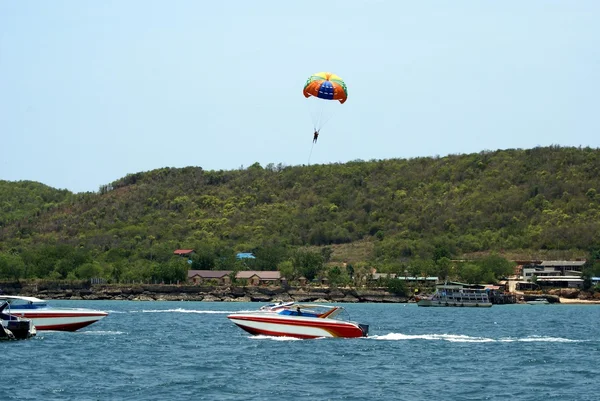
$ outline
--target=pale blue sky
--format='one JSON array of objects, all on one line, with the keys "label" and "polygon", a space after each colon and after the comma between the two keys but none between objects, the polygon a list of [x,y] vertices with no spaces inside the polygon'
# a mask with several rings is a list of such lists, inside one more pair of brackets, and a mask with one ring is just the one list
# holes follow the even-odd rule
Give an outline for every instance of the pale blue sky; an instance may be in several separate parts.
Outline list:
[{"label": "pale blue sky", "polygon": [[0,1],[0,179],[37,181],[76,192],[92,191],[128,174],[164,167],[200,166],[207,170],[234,169],[256,163],[308,164],[312,141],[312,122],[302,88],[308,76],[319,71],[334,71],[347,82],[349,95],[323,130],[310,158],[310,164],[454,154],[551,145],[600,147],[600,0],[408,1],[282,1],[107,0]]}]

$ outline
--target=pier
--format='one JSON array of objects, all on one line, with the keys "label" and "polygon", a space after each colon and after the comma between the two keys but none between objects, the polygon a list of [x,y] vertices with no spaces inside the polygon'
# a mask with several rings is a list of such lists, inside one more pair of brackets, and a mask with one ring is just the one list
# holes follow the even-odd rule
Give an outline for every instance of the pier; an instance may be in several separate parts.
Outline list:
[{"label": "pier", "polygon": [[517,303],[517,295],[514,293],[497,293],[493,292],[489,297],[492,304],[496,305],[509,304],[513,304]]}]

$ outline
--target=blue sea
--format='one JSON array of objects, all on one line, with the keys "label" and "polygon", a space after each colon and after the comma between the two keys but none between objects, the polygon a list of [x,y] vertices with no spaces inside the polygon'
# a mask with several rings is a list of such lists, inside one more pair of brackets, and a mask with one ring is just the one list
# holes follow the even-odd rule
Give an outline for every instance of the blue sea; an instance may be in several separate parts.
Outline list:
[{"label": "blue sea", "polygon": [[250,336],[225,318],[231,312],[256,309],[262,304],[242,303],[96,301],[52,301],[52,305],[85,307],[110,311],[109,317],[77,332],[41,332],[31,340],[0,343],[1,400],[429,400],[600,400],[600,305],[497,305],[488,309],[462,308],[420,308],[413,304],[345,304],[352,320],[370,325],[370,336],[366,338],[301,340]]}]

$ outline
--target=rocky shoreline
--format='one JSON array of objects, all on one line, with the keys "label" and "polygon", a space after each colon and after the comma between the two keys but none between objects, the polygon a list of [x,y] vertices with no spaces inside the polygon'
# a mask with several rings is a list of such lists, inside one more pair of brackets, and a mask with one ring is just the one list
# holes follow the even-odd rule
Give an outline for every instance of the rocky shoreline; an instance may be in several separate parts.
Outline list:
[{"label": "rocky shoreline", "polygon": [[[271,286],[267,287],[176,285],[152,284],[119,285],[93,284],[87,282],[68,283],[64,282],[0,282],[0,292],[9,295],[33,296],[49,300],[121,300],[144,301],[192,301],[215,302],[263,302],[284,301],[333,303],[403,303],[414,302],[414,298],[393,294],[382,288],[370,288],[366,289],[318,287],[309,286],[299,287],[285,287]],[[552,303],[579,304],[600,304],[600,293],[592,294],[573,289],[550,290],[547,294],[521,294],[519,304],[538,297],[545,297]]]},{"label": "rocky shoreline", "polygon": [[368,289],[313,287],[249,287],[227,286],[217,287],[213,286],[148,284],[130,285],[67,285],[63,283],[21,283],[10,285],[5,283],[0,285],[4,293],[9,295],[33,296],[51,300],[120,300],[147,301],[192,301],[215,302],[261,302],[284,301],[308,302],[373,303],[404,303],[412,301],[407,297],[395,295],[383,289]]}]

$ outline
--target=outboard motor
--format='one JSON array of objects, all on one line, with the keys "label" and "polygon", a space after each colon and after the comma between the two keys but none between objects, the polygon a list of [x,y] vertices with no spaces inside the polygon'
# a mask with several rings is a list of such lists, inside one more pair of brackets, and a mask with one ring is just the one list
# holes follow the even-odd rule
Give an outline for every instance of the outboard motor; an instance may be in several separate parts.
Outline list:
[{"label": "outboard motor", "polygon": [[367,337],[368,335],[369,325],[361,324],[359,323],[358,325],[362,332],[364,337]]},{"label": "outboard motor", "polygon": [[36,331],[31,320],[25,319],[21,319],[15,316],[5,313],[4,310],[9,304],[7,302],[0,306],[0,319],[2,322],[0,330],[0,339],[27,339],[36,334]]}]

